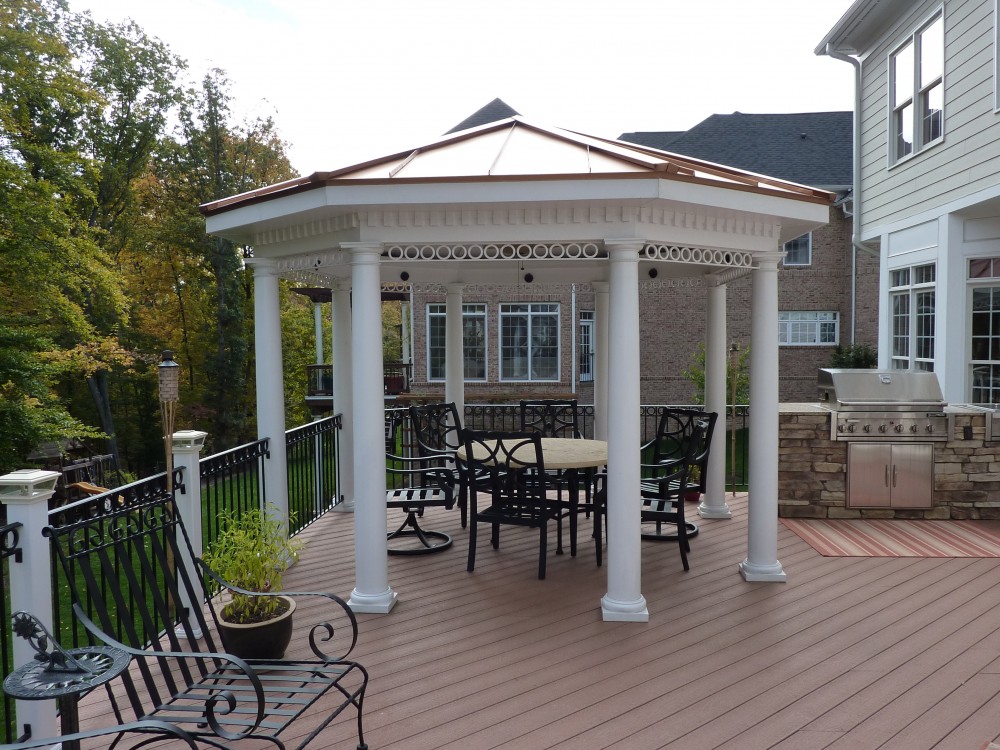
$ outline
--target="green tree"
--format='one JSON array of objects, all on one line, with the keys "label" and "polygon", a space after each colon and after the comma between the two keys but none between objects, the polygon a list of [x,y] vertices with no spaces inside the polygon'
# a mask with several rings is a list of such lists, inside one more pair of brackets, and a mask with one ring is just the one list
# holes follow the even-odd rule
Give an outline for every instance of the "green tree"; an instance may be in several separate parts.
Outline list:
[{"label": "green tree", "polygon": [[[749,404],[749,346],[741,349],[731,350],[727,358],[726,393],[727,402],[738,404]],[[704,404],[705,392],[705,358],[706,354],[704,344],[700,343],[692,355],[690,366],[681,373],[695,385],[695,392],[692,399],[695,404]]]}]

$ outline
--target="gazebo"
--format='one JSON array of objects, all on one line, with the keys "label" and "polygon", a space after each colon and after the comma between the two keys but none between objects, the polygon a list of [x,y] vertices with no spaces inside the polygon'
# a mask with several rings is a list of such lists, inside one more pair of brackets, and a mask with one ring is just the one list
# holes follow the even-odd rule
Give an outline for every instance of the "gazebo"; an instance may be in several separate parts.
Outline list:
[{"label": "gazebo", "polygon": [[[748,545],[739,570],[746,581],[784,581],[786,575],[777,556],[778,432],[778,268],[784,243],[827,222],[832,193],[648,148],[535,124],[519,116],[451,134],[422,147],[331,172],[321,172],[204,205],[208,232],[251,247],[254,278],[257,406],[259,436],[278,436],[284,432],[278,278],[294,279],[333,292],[334,405],[343,416],[342,485],[356,521],[355,586],[349,601],[355,611],[389,613],[397,599],[387,573],[380,292],[416,287],[446,294],[445,398],[463,408],[462,300],[472,290],[506,284],[536,291],[548,286],[573,284],[592,289],[596,299],[595,435],[608,441],[608,527],[607,592],[600,602],[604,620],[645,621],[649,616],[641,585],[639,480],[640,426],[639,370],[640,283],[661,289],[664,307],[679,284],[703,287],[707,296],[706,345],[706,407],[725,413],[726,283],[747,274],[752,277],[750,470]],[[267,495],[279,508],[287,508],[284,442],[272,439]],[[713,461],[700,515],[726,519],[723,461]],[[718,431],[714,448],[723,454],[723,436]]]}]

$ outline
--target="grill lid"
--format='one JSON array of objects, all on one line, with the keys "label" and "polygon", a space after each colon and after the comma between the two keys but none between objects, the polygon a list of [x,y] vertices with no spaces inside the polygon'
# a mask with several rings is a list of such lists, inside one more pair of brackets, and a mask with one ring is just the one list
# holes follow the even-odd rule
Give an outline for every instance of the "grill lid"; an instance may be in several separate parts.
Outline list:
[{"label": "grill lid", "polygon": [[885,370],[824,368],[819,370],[818,383],[820,401],[829,408],[844,411],[915,411],[943,411],[945,404],[936,373],[916,370]]}]

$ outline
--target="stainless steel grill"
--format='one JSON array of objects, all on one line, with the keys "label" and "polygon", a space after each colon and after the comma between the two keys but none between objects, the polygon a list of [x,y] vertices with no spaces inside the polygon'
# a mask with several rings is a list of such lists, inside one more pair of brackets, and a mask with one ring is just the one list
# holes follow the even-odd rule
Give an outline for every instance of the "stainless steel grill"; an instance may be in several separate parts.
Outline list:
[{"label": "stainless steel grill", "polygon": [[834,413],[831,422],[831,439],[838,440],[893,441],[947,441],[949,433],[949,423],[939,383],[934,373],[919,371],[888,371],[857,369],[819,369],[818,381],[820,403]]}]

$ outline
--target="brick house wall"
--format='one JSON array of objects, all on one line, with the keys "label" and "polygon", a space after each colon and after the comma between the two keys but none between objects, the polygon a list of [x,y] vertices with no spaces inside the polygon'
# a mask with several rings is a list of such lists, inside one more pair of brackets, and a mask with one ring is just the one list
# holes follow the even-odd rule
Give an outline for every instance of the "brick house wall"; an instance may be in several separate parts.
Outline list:
[{"label": "brick house wall", "polygon": [[[526,393],[541,397],[564,397],[574,393],[581,403],[593,403],[592,384],[572,382],[572,293],[568,288],[558,293],[517,296],[492,293],[466,297],[466,303],[485,303],[487,308],[488,364],[487,383],[466,383],[466,401],[472,403],[482,400],[514,400]],[[691,367],[700,343],[704,341],[707,301],[705,287],[663,286],[640,291],[641,403],[687,404],[694,401],[695,385],[683,373]],[[811,266],[779,269],[779,310],[839,312],[839,342],[847,345],[851,339],[851,221],[838,206],[830,208],[830,223],[813,233]],[[514,301],[558,302],[560,306],[560,382],[506,383],[499,380],[499,304]],[[829,365],[834,346],[782,346],[779,350],[779,398],[786,402],[815,402],[817,369]],[[858,253],[856,342],[877,344],[878,258]],[[427,303],[444,302],[444,295],[420,295],[414,299],[414,392],[431,397],[444,394],[444,384],[427,382]],[[729,283],[727,290],[727,338],[745,348],[750,342],[750,276]],[[592,292],[576,294],[576,313],[595,310]]]}]

